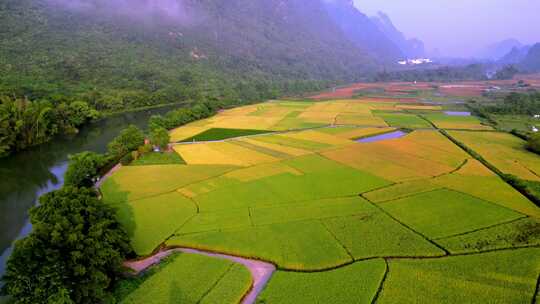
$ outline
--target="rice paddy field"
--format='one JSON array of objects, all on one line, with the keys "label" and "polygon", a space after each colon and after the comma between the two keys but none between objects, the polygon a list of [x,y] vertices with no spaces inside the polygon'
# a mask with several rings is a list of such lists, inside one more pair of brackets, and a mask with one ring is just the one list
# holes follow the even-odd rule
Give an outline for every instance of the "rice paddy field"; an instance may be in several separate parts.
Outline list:
[{"label": "rice paddy field", "polygon": [[[418,84],[405,90],[403,84],[388,88],[397,95],[383,99],[345,96],[341,99],[316,98],[311,101],[278,100],[224,111],[215,116],[171,131],[173,150],[179,156],[170,162],[150,159],[133,166],[122,167],[103,183],[101,190],[104,202],[116,208],[119,221],[123,223],[139,256],[146,257],[164,248],[189,248],[269,262],[278,268],[257,298],[258,303],[534,303],[540,271],[540,208],[477,159],[477,154],[502,172],[516,175],[527,180],[540,180],[540,157],[527,151],[524,142],[510,134],[497,132],[474,116],[450,116],[443,112],[443,106],[424,105],[410,97],[435,88]],[[240,303],[251,287],[251,276],[247,270],[231,262],[188,254],[180,254],[153,268],[143,277],[124,281],[120,290],[122,303]],[[397,130],[405,132],[403,137],[362,143],[358,140]],[[458,141],[476,153],[471,155],[452,141]],[[464,94],[473,94],[475,90],[462,88]],[[405,94],[407,90],[421,93]]]}]

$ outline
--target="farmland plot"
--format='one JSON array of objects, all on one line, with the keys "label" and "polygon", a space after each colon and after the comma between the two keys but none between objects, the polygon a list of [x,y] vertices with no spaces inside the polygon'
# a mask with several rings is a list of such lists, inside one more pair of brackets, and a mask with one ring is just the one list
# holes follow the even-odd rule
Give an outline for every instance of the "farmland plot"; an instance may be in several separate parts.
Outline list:
[{"label": "farmland plot", "polygon": [[[539,158],[523,149],[523,142],[510,135],[487,130],[475,117],[452,117],[442,114],[438,106],[421,105],[409,100],[369,98],[320,102],[276,101],[224,111],[216,116],[172,131],[174,139],[185,139],[201,133],[224,141],[193,144],[175,144],[174,149],[188,165],[169,164],[121,167],[100,187],[105,202],[116,208],[118,218],[127,230],[137,254],[146,256],[162,246],[187,247],[273,262],[279,270],[259,298],[257,303],[372,303],[406,303],[412,301],[430,303],[460,303],[464,302],[517,303],[530,302],[540,269],[538,263],[540,209],[520,193],[412,111],[420,111],[439,128],[464,129],[468,131],[448,131],[451,136],[464,143],[502,171],[535,180]],[[238,303],[250,283],[241,267],[229,264],[218,266],[188,259],[179,266],[152,276],[123,298],[126,303],[165,303],[178,300],[205,303]],[[397,130],[384,123],[383,117],[390,126],[415,128],[400,138],[363,143],[354,140]],[[244,129],[267,131],[302,129],[243,137],[227,138],[250,133]],[[194,269],[199,267],[208,281],[200,282]],[[192,285],[178,279],[195,277]],[[372,121],[372,127],[356,126]],[[214,272],[205,267],[219,269]]]},{"label": "farmland plot", "polygon": [[268,286],[260,296],[257,303],[261,304],[266,303],[334,303],[338,304],[345,303],[370,303],[375,296],[379,285],[383,278],[386,266],[384,260],[380,259],[358,262],[348,266],[334,270],[317,273],[299,273],[279,271],[272,278]]},{"label": "farmland plot", "polygon": [[397,260],[389,262],[389,275],[384,283],[382,292],[377,303],[502,303],[529,303],[534,296],[536,280],[540,271],[539,248],[530,248],[473,255],[421,260]]}]

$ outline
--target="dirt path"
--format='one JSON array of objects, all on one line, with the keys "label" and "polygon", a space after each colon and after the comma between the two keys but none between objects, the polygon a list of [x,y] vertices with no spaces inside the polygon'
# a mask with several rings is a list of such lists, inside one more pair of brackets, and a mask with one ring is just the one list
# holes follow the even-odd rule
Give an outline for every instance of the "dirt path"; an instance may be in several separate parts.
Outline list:
[{"label": "dirt path", "polygon": [[108,172],[101,178],[95,183],[95,187],[98,189],[102,186],[103,182],[114,173],[119,170],[122,166],[119,162],[117,165],[116,165]]},{"label": "dirt path", "polygon": [[255,303],[256,298],[266,285],[269,280],[276,269],[274,265],[269,263],[233,256],[209,252],[186,248],[175,248],[177,249],[172,249],[161,251],[143,260],[132,261],[128,261],[124,263],[125,266],[133,270],[137,275],[150,267],[159,263],[165,258],[176,252],[181,252],[193,254],[198,254],[216,258],[225,259],[244,265],[251,273],[253,284],[249,293],[245,295],[242,301],[242,304],[250,304]]}]

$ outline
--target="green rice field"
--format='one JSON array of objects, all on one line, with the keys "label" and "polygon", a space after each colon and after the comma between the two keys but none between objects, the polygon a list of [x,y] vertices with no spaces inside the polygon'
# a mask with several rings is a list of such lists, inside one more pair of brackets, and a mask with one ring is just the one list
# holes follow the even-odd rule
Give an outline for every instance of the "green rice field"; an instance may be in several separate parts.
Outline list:
[{"label": "green rice field", "polygon": [[[123,224],[139,257],[146,257],[164,248],[190,248],[271,263],[277,268],[255,302],[260,304],[281,303],[532,303],[540,271],[540,208],[499,176],[497,171],[521,176],[525,180],[535,181],[540,171],[540,157],[527,151],[524,142],[512,135],[496,131],[473,116],[450,116],[441,111],[445,106],[401,105],[398,98],[384,101],[356,99],[328,100],[315,102],[275,101],[223,111],[215,116],[171,131],[177,138],[185,138],[185,143],[172,143],[175,156],[152,154],[114,172],[101,186],[103,201],[116,209],[119,221]],[[122,281],[117,289],[118,303],[240,303],[253,285],[251,273],[240,265],[210,257],[178,253],[140,276]],[[356,141],[391,132],[397,128],[411,129],[400,137],[375,141]],[[493,167],[487,168],[482,161],[488,161]]]}]

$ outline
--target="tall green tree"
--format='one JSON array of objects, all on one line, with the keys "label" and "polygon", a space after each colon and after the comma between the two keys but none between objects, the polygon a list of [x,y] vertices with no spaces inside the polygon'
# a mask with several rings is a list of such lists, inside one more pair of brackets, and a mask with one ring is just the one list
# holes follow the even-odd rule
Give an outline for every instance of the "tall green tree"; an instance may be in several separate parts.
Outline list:
[{"label": "tall green tree", "polygon": [[122,269],[122,261],[132,252],[127,235],[116,220],[114,211],[98,200],[95,191],[85,188],[65,187],[60,190],[49,193],[41,197],[39,206],[30,209],[30,219],[34,229],[29,236],[16,242],[14,250],[8,261],[6,275],[2,278],[5,283],[2,291],[15,299],[17,303],[27,304],[42,303],[102,303],[110,297],[108,290],[117,279]]},{"label": "tall green tree", "polygon": [[109,143],[108,148],[109,153],[114,157],[119,158],[130,152],[136,150],[140,146],[144,144],[145,136],[142,130],[140,130],[136,125],[130,125],[121,131],[119,135],[114,140]]},{"label": "tall green tree", "polygon": [[168,132],[165,128],[156,128],[152,130],[151,129],[150,139],[152,143],[153,144],[159,147],[163,150],[166,150],[170,141],[170,136]]},{"label": "tall green tree", "polygon": [[92,152],[84,152],[69,156],[69,164],[65,176],[65,185],[79,187],[90,187],[94,184],[94,179],[99,176],[99,169],[105,164],[106,160],[103,155]]}]

